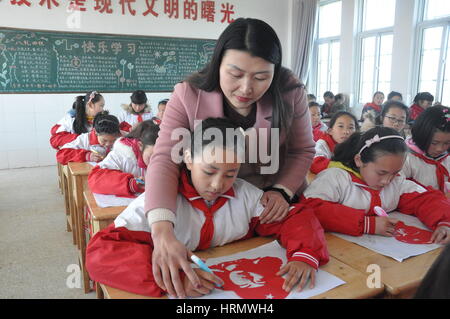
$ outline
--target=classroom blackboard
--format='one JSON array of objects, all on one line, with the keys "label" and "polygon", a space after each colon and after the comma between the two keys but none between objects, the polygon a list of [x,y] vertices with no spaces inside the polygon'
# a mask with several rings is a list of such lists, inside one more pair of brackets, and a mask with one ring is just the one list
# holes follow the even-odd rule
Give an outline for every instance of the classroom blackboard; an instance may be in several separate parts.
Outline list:
[{"label": "classroom blackboard", "polygon": [[214,50],[215,40],[114,35],[37,31],[0,28],[0,93],[40,93],[87,92],[93,90],[101,92],[128,92],[139,89],[149,92],[171,92],[174,85],[191,73],[200,69],[208,62]]}]

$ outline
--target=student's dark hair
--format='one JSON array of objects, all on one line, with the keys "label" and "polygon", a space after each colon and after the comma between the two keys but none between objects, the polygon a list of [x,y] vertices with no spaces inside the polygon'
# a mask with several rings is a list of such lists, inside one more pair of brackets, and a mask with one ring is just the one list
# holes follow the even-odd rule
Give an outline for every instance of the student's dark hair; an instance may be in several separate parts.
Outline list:
[{"label": "student's dark hair", "polygon": [[141,90],[135,90],[130,97],[132,103],[137,104],[143,104],[147,103],[147,99],[148,100],[145,92]]},{"label": "student's dark hair", "polygon": [[170,99],[165,98],[167,99],[160,100],[158,103],[158,105],[161,104],[166,105],[169,100]]},{"label": "student's dark hair", "polygon": [[416,299],[450,299],[450,275],[449,277],[450,269],[450,244],[447,244],[439,256],[432,265],[425,276],[420,285],[414,297]]},{"label": "student's dark hair", "polygon": [[389,110],[393,108],[397,108],[402,109],[405,113],[406,116],[405,123],[408,123],[409,109],[404,103],[397,101],[388,100],[388,101],[384,103],[382,107],[382,111],[379,118],[379,123],[375,123],[381,125],[386,115],[389,111]]},{"label": "student's dark hair", "polygon": [[112,115],[107,111],[102,111],[97,114],[94,118],[93,125],[96,132],[99,135],[107,134],[112,135],[120,135],[119,121],[116,116]]},{"label": "student's dark hair", "polygon": [[434,96],[428,92],[419,92],[415,97],[413,102],[417,104],[419,101],[424,100],[432,102],[434,101]]},{"label": "student's dark hair", "polygon": [[384,93],[380,91],[376,91],[373,95],[373,100],[377,94],[382,94],[384,96],[386,95]]},{"label": "student's dark hair", "polygon": [[[367,140],[372,139],[376,134],[380,137],[391,135],[401,136],[395,129],[384,127],[375,127],[365,132],[356,132],[350,136],[347,140],[342,143],[337,145],[332,160],[340,162],[354,170],[359,171],[354,160],[354,158],[364,146]],[[378,157],[388,154],[403,154],[407,152],[407,147],[404,140],[396,138],[390,138],[372,144],[370,147],[365,148],[361,154],[361,159],[363,163],[375,162]]]},{"label": "student's dark hair", "polygon": [[142,143],[144,147],[148,145],[155,145],[158,135],[160,129],[158,125],[153,122],[153,120],[145,120],[138,124],[132,131],[128,133],[125,137],[130,138],[134,138],[139,139]]},{"label": "student's dark hair", "polygon": [[230,49],[238,50],[246,52],[255,57],[259,57],[275,65],[273,79],[269,88],[266,93],[270,94],[273,100],[271,127],[288,130],[293,111],[293,105],[289,105],[283,98],[282,94],[295,88],[300,87],[304,87],[298,80],[292,81],[295,77],[291,71],[282,66],[282,50],[280,41],[276,33],[273,28],[263,21],[257,19],[247,18],[238,18],[227,27],[222,33],[217,41],[211,60],[202,70],[189,76],[186,81],[196,88],[209,92],[216,90],[220,87],[219,71],[221,62],[226,51]]},{"label": "student's dark hair", "polygon": [[353,119],[353,120],[355,124],[355,130],[358,131],[359,131],[359,124],[357,119],[352,113],[344,111],[339,111],[332,116],[330,121],[328,125],[329,128],[332,128],[335,124],[338,119],[343,116],[348,116]]},{"label": "student's dark hair", "polygon": [[237,152],[239,148],[243,148],[245,144],[244,134],[240,132],[238,135],[233,135],[233,139],[230,141],[230,133],[234,132],[240,129],[240,127],[230,120],[226,118],[207,118],[201,122],[201,126],[200,124],[195,127],[193,134],[191,134],[191,149],[192,158],[200,154],[204,147],[216,141],[203,134],[209,129],[217,129],[220,133],[222,137],[222,145],[224,148],[228,148],[232,147],[235,152]]},{"label": "student's dark hair", "polygon": [[330,98],[334,98],[335,97],[333,93],[331,91],[327,91],[323,94],[323,98],[328,98],[326,97]]},{"label": "student's dark hair", "polygon": [[412,140],[422,151],[426,152],[430,146],[432,139],[434,134],[439,131],[448,133],[450,130],[450,108],[442,106],[434,106],[424,110],[416,119],[411,129]]},{"label": "student's dark hair", "polygon": [[399,96],[403,101],[403,97],[401,93],[394,91],[392,91],[388,94],[387,99],[390,100],[394,97],[397,96]]},{"label": "student's dark hair", "polygon": [[73,129],[76,134],[80,134],[89,132],[87,126],[88,124],[86,116],[86,106],[88,102],[96,103],[102,99],[102,95],[96,92],[97,91],[93,91],[88,93],[84,96],[77,96],[75,101],[73,107],[76,111],[75,119],[73,123]]},{"label": "student's dark hair", "polygon": [[320,104],[316,102],[309,102],[308,105],[308,107],[319,107],[320,109]]},{"label": "student's dark hair", "polygon": [[310,99],[316,100],[317,99],[315,95],[313,94],[307,94],[307,98]]}]

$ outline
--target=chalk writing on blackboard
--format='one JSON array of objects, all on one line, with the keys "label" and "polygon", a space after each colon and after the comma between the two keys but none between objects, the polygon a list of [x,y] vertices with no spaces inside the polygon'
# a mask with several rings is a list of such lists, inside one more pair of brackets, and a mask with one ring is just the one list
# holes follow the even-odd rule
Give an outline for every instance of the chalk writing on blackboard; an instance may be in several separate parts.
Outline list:
[{"label": "chalk writing on blackboard", "polygon": [[85,92],[91,90],[106,92],[128,92],[139,88],[148,92],[171,91],[176,83],[182,80],[189,74],[203,68],[212,56],[215,44],[215,40],[108,35],[50,32],[37,32],[24,30],[0,29],[0,93],[65,92]]}]

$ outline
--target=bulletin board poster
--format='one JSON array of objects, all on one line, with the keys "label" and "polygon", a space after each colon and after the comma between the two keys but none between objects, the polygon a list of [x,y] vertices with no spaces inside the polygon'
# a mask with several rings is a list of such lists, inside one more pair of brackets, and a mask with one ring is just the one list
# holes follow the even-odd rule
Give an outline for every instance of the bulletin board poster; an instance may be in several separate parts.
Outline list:
[{"label": "bulletin board poster", "polygon": [[216,41],[209,39],[199,39],[111,35],[40,31],[23,30],[0,28],[0,93],[60,93],[85,92],[95,90],[102,92],[128,92],[139,89],[148,92],[171,92],[175,84],[181,81],[188,75],[203,68],[209,61],[213,53]]}]

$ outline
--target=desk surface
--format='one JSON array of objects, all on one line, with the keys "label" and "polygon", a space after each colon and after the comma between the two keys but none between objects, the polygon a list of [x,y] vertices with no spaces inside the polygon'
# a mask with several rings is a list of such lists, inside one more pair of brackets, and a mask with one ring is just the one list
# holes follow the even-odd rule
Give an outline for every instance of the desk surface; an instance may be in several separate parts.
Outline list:
[{"label": "desk surface", "polygon": [[88,175],[90,171],[91,171],[93,167],[91,164],[84,162],[85,163],[69,162],[67,165],[72,175]]},{"label": "desk surface", "polygon": [[85,201],[91,213],[94,220],[105,220],[114,219],[127,207],[125,206],[119,206],[107,207],[103,208],[98,206],[96,202],[95,198],[92,193],[89,189],[88,189],[83,192],[83,193]]},{"label": "desk surface", "polygon": [[[375,297],[383,292],[384,287],[378,288],[368,288],[366,284],[367,276],[336,259],[331,257],[329,263],[320,268],[346,281],[346,284],[342,285],[317,296],[312,299],[332,298],[353,299]],[[274,238],[256,237],[251,239],[235,242],[224,246],[207,249],[209,250],[195,252],[199,257],[207,259],[233,254],[251,249],[267,243],[271,242]],[[118,299],[152,299],[152,298],[127,292],[104,285],[101,285],[105,294],[105,298]]]},{"label": "desk surface", "polygon": [[400,262],[371,250],[328,233],[327,232],[326,237],[330,255],[353,268],[367,275],[367,266],[373,264],[379,265],[381,269],[381,280],[389,294],[393,296],[399,295],[413,289],[417,288],[430,267],[442,250],[442,248],[437,249],[424,254],[412,257]]}]

